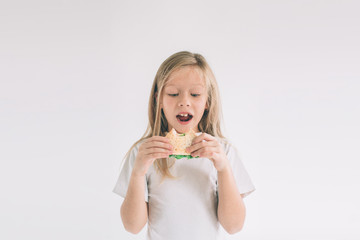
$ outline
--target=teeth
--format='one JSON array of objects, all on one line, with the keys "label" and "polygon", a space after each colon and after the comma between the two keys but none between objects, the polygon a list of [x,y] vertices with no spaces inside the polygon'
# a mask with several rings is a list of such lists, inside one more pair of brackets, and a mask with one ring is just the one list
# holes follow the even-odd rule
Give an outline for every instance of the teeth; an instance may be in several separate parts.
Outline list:
[{"label": "teeth", "polygon": [[181,116],[185,117],[189,115],[187,114],[180,114],[180,116]]}]

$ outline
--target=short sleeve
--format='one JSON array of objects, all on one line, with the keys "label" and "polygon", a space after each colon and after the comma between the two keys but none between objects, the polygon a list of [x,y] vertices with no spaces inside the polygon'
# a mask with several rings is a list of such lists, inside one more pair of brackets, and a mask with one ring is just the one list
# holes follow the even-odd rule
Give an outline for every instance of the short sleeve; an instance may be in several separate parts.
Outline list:
[{"label": "short sleeve", "polygon": [[233,174],[239,191],[242,197],[243,198],[244,198],[254,191],[255,191],[255,187],[247,171],[237,150],[231,143],[227,143],[225,146],[225,151],[229,161],[232,168]]},{"label": "short sleeve", "polygon": [[[128,156],[124,159],[120,170],[120,173],[116,182],[113,192],[119,195],[124,198],[125,198],[130,180],[131,175],[134,164],[138,150],[139,144],[137,144],[130,152]],[[148,202],[148,193],[147,180],[145,175],[144,180],[145,190],[144,195],[145,201]]]}]

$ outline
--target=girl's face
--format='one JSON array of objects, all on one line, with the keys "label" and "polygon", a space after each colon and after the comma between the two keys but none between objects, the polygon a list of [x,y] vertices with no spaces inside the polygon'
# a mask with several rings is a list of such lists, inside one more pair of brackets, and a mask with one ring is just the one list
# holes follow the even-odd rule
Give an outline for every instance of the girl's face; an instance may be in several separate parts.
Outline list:
[{"label": "girl's face", "polygon": [[198,67],[190,66],[186,66],[174,71],[170,76],[164,88],[160,105],[168,122],[169,131],[173,128],[180,133],[184,133],[192,129],[196,132],[199,132],[198,125],[203,115],[204,111],[207,106],[206,102],[208,98],[206,88],[205,81],[202,77],[201,71]]}]

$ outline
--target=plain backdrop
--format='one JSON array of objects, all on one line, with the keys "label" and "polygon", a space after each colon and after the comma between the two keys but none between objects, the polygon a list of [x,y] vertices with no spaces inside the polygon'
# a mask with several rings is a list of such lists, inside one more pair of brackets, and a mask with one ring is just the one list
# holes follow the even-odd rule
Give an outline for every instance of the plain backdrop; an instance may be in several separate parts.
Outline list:
[{"label": "plain backdrop", "polygon": [[244,199],[247,210],[245,225],[241,232],[226,239],[269,240],[351,240],[360,239],[359,149],[360,145],[360,18],[358,1],[313,0],[295,1],[153,1],[77,0],[35,1],[15,0],[0,2],[0,226],[0,239],[53,239],[119,240],[144,239],[147,227],[137,236],[124,231],[120,217],[121,198],[112,191],[118,176],[122,158],[131,145],[143,135],[147,125],[147,105],[153,79],[160,64],[173,53],[186,50],[202,54],[210,64],[219,84],[224,116],[225,136],[235,143],[257,190]]}]

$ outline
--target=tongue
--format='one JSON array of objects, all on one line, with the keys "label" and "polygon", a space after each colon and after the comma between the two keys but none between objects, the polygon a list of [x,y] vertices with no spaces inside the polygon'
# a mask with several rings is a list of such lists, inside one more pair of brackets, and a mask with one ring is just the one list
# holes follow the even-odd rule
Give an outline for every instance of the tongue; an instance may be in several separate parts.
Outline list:
[{"label": "tongue", "polygon": [[190,116],[178,116],[179,120],[182,121],[186,121],[190,120]]}]

